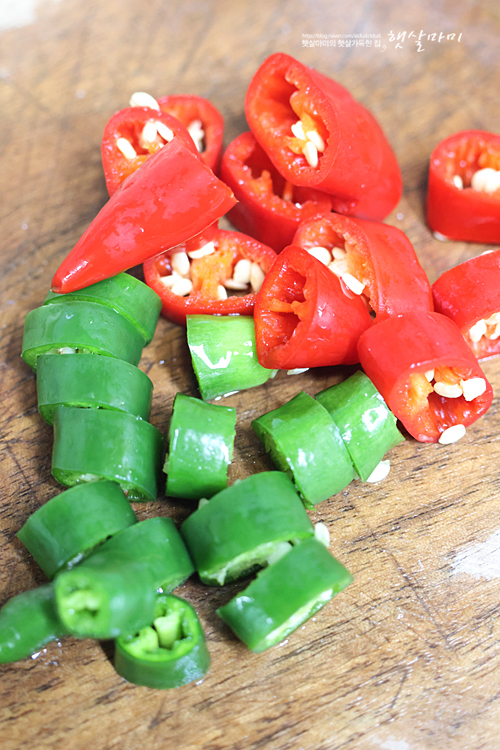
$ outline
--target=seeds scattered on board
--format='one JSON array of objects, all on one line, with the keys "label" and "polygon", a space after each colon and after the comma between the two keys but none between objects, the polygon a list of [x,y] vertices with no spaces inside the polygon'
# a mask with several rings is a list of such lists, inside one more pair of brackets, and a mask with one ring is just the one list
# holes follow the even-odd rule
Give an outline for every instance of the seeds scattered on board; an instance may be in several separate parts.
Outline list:
[{"label": "seeds scattered on board", "polygon": [[452,444],[456,442],[463,437],[466,433],[466,429],[464,425],[460,424],[456,424],[448,428],[442,432],[439,438],[438,442],[445,445]]}]

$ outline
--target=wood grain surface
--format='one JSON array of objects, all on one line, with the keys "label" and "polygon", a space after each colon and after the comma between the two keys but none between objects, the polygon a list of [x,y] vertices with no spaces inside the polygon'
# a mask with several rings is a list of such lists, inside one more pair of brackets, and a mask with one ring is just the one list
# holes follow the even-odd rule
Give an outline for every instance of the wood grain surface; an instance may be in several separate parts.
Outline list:
[{"label": "wood grain surface", "polygon": [[[100,159],[100,141],[105,122],[139,89],[160,97],[169,93],[194,93],[210,98],[226,118],[226,144],[246,128],[243,110],[245,90],[257,66],[272,52],[285,51],[342,83],[379,118],[396,152],[404,178],[404,197],[387,221],[407,232],[431,281],[445,270],[485,249],[482,245],[437,242],[426,227],[423,214],[429,153],[442,138],[464,128],[500,131],[498,110],[500,13],[497,1],[421,0],[420,4],[379,0],[345,3],[317,0],[262,1],[258,0],[140,0],[0,0],[1,311],[0,602],[45,581],[43,575],[15,535],[30,514],[62,489],[50,475],[52,432],[37,413],[35,377],[20,358],[24,316],[42,303],[54,271],[107,199]],[[0,744],[3,750],[34,748],[261,750],[418,750],[422,749],[497,750],[500,713],[499,601],[500,553],[500,453],[499,426],[500,360],[483,363],[496,395],[491,409],[456,446],[420,445],[410,438],[391,451],[391,474],[375,486],[356,482],[311,512],[312,519],[325,521],[331,531],[332,551],[356,577],[353,584],[283,644],[258,656],[247,652],[214,613],[242,584],[213,590],[192,579],[178,590],[197,608],[207,634],[213,665],[203,683],[165,692],[128,685],[113,671],[111,645],[66,638],[45,648],[38,657],[0,668]],[[312,394],[346,376],[346,370],[322,369],[291,378],[282,373],[264,386],[226,399],[238,412],[238,433],[230,480],[272,467],[250,427],[251,419],[285,402],[303,388]],[[162,319],[139,364],[155,382],[152,421],[165,435],[175,392],[197,395],[183,331]],[[161,497],[158,502],[134,506],[140,518],[165,514],[180,522],[194,506]],[[303,34],[351,35],[331,46],[309,46]],[[379,34],[380,46],[357,44],[355,35]]]}]

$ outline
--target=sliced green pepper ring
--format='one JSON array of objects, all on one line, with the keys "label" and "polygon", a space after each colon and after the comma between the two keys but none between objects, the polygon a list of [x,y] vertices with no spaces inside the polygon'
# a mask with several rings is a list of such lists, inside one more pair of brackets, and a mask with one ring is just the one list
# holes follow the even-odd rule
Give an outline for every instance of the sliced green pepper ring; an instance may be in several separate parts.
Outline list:
[{"label": "sliced green pepper ring", "polygon": [[156,500],[162,463],[163,438],[159,430],[144,420],[125,413],[98,409],[84,409],[61,406],[54,411],[54,440],[52,460],[52,472],[57,481],[66,486],[72,486],[79,483],[105,479],[118,482],[130,501]]},{"label": "sliced green pepper ring", "polygon": [[166,496],[193,499],[208,498],[227,487],[228,468],[232,458],[235,434],[236,412],[234,408],[206,403],[198,399],[178,393],[175,398],[169,432],[169,446],[164,468],[167,475]]},{"label": "sliced green pepper ring", "polygon": [[396,426],[396,418],[388,408],[383,398],[371,381],[363,372],[359,371],[344,381],[319,392],[315,398],[328,412],[337,426],[343,439],[357,473],[363,481],[367,481],[384,456],[387,451],[405,439]]},{"label": "sliced green pepper ring", "polygon": [[55,409],[60,405],[89,408],[101,408],[125,412],[146,420],[149,420],[153,388],[153,384],[148,376],[137,367],[122,360],[109,357],[99,357],[89,354],[80,354],[77,358],[72,354],[62,354],[58,356],[46,354],[38,356],[37,365],[37,384],[38,406],[41,415],[49,424],[53,423]]},{"label": "sliced green pepper ring", "polygon": [[254,581],[227,604],[216,611],[241,640],[254,652],[261,652],[283,640],[325,605],[336,594],[344,589],[352,580],[352,576],[329,552],[322,543],[314,539],[308,539],[293,547],[276,562],[260,572]]},{"label": "sliced green pepper ring", "polygon": [[220,585],[244,576],[269,563],[269,559],[290,548],[290,544],[314,535],[314,529],[290,479],[282,472],[265,472],[247,477],[219,493],[188,517],[181,527],[181,533],[188,547],[202,582],[209,585]]},{"label": "sliced green pepper ring", "polygon": [[144,342],[143,337],[131,323],[114,310],[93,302],[73,300],[67,300],[64,304],[46,305],[33,310],[26,315],[22,347],[22,358],[32,369],[36,370],[38,356],[47,353],[53,354],[78,353],[97,354],[122,359],[135,365],[139,362]]},{"label": "sliced green pepper ring", "polygon": [[147,345],[153,338],[162,305],[160,297],[148,285],[127,273],[122,273],[71,293],[61,294],[50,291],[45,298],[44,305],[76,300],[99,303],[113,309],[128,320],[140,333],[144,341],[143,345]]},{"label": "sliced green pepper ring", "polygon": [[253,421],[251,425],[277,468],[291,475],[306,507],[310,508],[345,488],[354,478],[353,466],[339,431],[326,409],[305,392],[301,392],[285,404]]},{"label": "sliced green pepper ring", "polygon": [[210,658],[201,624],[195,611],[189,603],[175,596],[158,595],[153,622],[133,635],[122,636],[116,640],[114,665],[117,672],[128,681],[138,685],[159,689],[175,688],[203,678],[209,668]]}]

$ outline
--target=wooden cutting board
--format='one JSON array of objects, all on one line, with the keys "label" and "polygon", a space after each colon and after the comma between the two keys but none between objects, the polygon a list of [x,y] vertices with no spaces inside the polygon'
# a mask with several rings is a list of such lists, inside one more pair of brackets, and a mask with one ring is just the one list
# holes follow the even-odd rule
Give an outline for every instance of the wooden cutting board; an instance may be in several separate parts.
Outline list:
[{"label": "wooden cutting board", "polygon": [[[337,79],[377,116],[395,149],[404,175],[404,197],[387,221],[407,232],[431,281],[448,268],[485,250],[481,245],[435,241],[423,221],[427,166],[431,149],[447,134],[470,127],[500,132],[498,113],[500,14],[496,2],[421,2],[417,5],[387,0],[341,4],[325,0],[180,2],[99,0],[0,1],[1,298],[1,476],[0,601],[45,581],[42,573],[14,535],[31,513],[61,490],[50,474],[52,431],[37,414],[35,377],[20,359],[24,315],[42,303],[56,267],[103,205],[107,197],[100,161],[100,141],[105,122],[138,89],[154,94],[191,93],[209,97],[226,118],[226,144],[246,128],[243,105],[246,88],[258,65],[272,52],[283,51]],[[213,590],[192,579],[178,591],[196,606],[207,634],[213,665],[203,683],[164,693],[127,684],[113,671],[111,645],[68,638],[50,645],[34,658],[0,668],[0,743],[3,750],[22,748],[169,749],[417,750],[432,748],[497,750],[500,688],[499,653],[500,502],[498,496],[500,457],[498,396],[489,411],[456,446],[423,445],[409,439],[391,451],[391,474],[377,485],[354,483],[310,514],[330,527],[332,551],[356,577],[353,584],[283,644],[258,656],[249,653],[216,616],[215,609],[235,594],[236,585]],[[271,467],[249,424],[253,418],[285,402],[302,389],[314,394],[348,373],[338,368],[289,377],[283,372],[265,386],[226,399],[238,412],[238,433],[230,481]],[[175,392],[197,395],[183,330],[162,320],[140,363],[155,383],[152,421],[165,435]],[[194,506],[161,498],[157,502],[134,506],[139,518],[167,514],[180,522]],[[483,363],[496,394],[500,391],[500,359]]]}]

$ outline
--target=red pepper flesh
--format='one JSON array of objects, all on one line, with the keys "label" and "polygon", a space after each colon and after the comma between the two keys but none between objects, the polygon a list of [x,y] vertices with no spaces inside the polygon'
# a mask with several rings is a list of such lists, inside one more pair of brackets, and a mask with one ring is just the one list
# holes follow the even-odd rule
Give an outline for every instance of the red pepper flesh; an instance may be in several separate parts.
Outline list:
[{"label": "red pepper flesh", "polygon": [[202,161],[216,173],[219,164],[222,147],[224,128],[224,123],[222,115],[210,101],[202,97],[193,95],[170,95],[157,99],[158,103],[162,112],[170,114],[177,118],[187,128],[196,120],[201,121],[203,133],[203,149],[199,154]]}]

